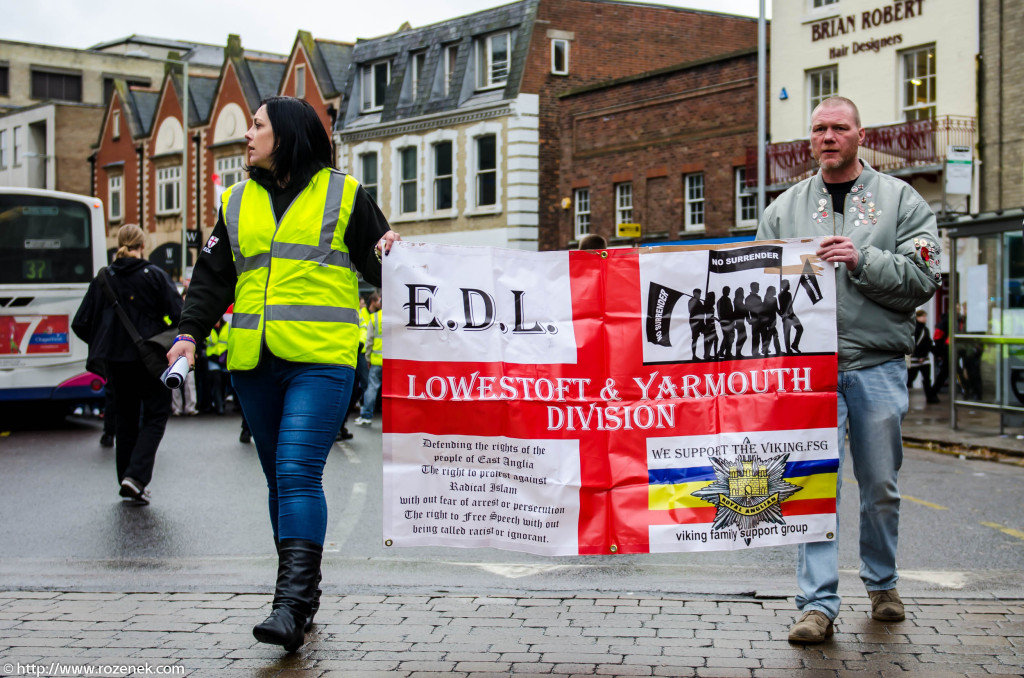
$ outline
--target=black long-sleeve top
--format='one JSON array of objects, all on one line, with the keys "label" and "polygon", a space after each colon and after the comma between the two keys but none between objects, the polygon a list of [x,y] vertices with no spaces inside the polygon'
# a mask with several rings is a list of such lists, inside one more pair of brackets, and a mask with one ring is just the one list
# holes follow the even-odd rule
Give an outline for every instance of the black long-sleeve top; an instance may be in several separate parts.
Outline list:
[{"label": "black long-sleeve top", "polygon": [[[194,269],[179,327],[179,332],[191,335],[200,343],[234,300],[237,277],[222,209],[211,237],[203,247]],[[381,265],[374,251],[376,244],[390,227],[374,200],[359,186],[344,238],[354,265],[366,281],[378,288],[381,284]],[[276,218],[280,220],[304,186],[270,190]]]}]

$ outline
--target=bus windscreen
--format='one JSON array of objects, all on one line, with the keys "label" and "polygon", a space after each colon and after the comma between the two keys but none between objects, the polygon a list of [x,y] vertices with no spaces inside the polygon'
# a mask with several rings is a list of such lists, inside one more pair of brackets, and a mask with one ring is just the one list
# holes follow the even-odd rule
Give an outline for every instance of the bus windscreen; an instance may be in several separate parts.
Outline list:
[{"label": "bus windscreen", "polygon": [[85,204],[51,197],[0,194],[0,284],[55,284],[88,282],[93,278],[90,210]]}]

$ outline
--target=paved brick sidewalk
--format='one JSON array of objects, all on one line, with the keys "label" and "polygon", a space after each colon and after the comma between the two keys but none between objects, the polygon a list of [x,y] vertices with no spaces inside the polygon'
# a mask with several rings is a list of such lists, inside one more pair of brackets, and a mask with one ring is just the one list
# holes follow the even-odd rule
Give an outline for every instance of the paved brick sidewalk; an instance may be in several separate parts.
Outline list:
[{"label": "paved brick sidewalk", "polygon": [[1014,676],[1024,675],[1024,600],[908,598],[908,620],[897,625],[871,621],[867,597],[846,597],[838,623],[838,634],[830,643],[802,648],[788,644],[785,633],[794,619],[792,600],[714,597],[539,593],[521,597],[464,595],[449,593],[418,595],[325,595],[317,626],[300,652],[291,656],[253,640],[250,627],[269,610],[267,594],[30,592],[0,591],[0,675],[49,675],[56,662],[68,667],[113,665],[149,667],[148,675],[293,677],[346,676],[633,676],[788,677],[919,676],[923,678]]}]

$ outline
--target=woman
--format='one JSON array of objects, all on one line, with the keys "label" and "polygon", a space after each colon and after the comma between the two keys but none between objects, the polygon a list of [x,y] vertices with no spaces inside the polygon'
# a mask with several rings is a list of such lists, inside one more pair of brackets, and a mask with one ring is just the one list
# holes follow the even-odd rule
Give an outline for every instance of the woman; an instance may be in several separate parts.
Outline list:
[{"label": "woman", "polygon": [[[98,275],[92,282],[72,323],[74,333],[89,345],[89,360],[106,362],[106,379],[116,393],[113,403],[116,414],[115,443],[116,468],[120,496],[142,505],[149,504],[150,494],[147,488],[152,478],[156,451],[162,439],[171,407],[171,391],[146,369],[135,344],[108,298]],[[167,329],[166,317],[175,324],[181,315],[182,301],[168,275],[161,269],[150,264],[144,257],[145,235],[137,225],[127,223],[118,230],[118,248],[113,262],[102,274],[141,337],[148,337]]]},{"label": "woman", "polygon": [[316,112],[307,102],[289,97],[271,97],[261,104],[246,135],[250,179],[225,190],[219,220],[196,265],[177,340],[168,353],[169,362],[185,355],[192,364],[197,339],[203,340],[230,304],[234,304],[226,365],[253,437],[268,486],[270,520],[280,559],[272,613],[252,630],[258,641],[282,646],[291,653],[300,647],[320,603],[318,586],[327,513],[322,483],[323,469],[350,398],[359,339],[357,279],[353,267],[371,284],[381,286],[380,259],[398,239],[373,201],[352,177],[331,170],[331,142]]}]

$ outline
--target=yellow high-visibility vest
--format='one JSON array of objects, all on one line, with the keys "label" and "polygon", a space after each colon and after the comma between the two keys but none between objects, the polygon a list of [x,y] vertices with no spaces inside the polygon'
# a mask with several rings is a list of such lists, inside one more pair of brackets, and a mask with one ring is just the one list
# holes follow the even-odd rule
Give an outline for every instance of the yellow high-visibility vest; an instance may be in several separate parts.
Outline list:
[{"label": "yellow high-visibility vest", "polygon": [[210,334],[206,341],[206,352],[208,357],[215,357],[220,355],[228,350],[229,325],[223,324],[219,333],[216,327],[212,329]]},{"label": "yellow high-visibility vest", "polygon": [[359,183],[351,176],[327,168],[320,170],[294,200],[279,223],[276,219],[270,194],[252,179],[233,184],[223,195],[222,209],[238,278],[229,341],[228,370],[247,370],[256,367],[264,344],[275,357],[298,362],[355,366],[359,338],[357,277],[344,239]]},{"label": "yellow high-visibility vest", "polygon": [[367,340],[369,323],[370,323],[370,315],[367,309],[364,307],[359,309],[360,339],[360,343],[365,346]]},{"label": "yellow high-visibility vest", "polygon": [[371,348],[370,359],[370,364],[379,366],[383,364],[382,343],[382,311],[378,310],[369,316],[375,332]]}]

